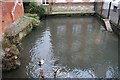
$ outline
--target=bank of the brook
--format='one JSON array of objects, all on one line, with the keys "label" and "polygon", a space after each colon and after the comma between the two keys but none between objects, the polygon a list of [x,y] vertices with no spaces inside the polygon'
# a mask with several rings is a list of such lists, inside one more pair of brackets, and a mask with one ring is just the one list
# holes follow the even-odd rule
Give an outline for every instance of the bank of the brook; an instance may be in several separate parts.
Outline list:
[{"label": "bank of the brook", "polygon": [[24,37],[31,32],[33,28],[38,27],[36,26],[40,25],[40,21],[38,16],[35,14],[26,14],[26,16],[21,17],[21,18],[13,23],[5,32],[3,36],[2,45],[3,50],[5,54],[3,57],[2,62],[2,70],[4,71],[8,71],[13,70],[19,68],[19,67],[21,64],[19,57],[20,52],[21,48],[20,46],[20,42],[23,38]]},{"label": "bank of the brook", "polygon": [[[23,38],[31,32],[33,28],[34,28],[41,25],[41,23],[38,16],[36,15],[38,14],[31,14],[27,13],[29,14],[24,14],[26,15],[22,17],[18,20],[13,23],[5,32],[3,36],[2,43],[2,47],[4,55],[2,59],[2,70],[4,71],[8,71],[13,70],[19,68],[19,67],[21,64],[19,57],[20,53],[20,51],[22,48],[20,46],[21,43],[20,42]],[[69,14],[65,13],[67,14],[64,14],[69,16],[74,15],[73,13]],[[80,13],[77,14],[81,14],[78,16],[84,16]],[[46,17],[49,15],[47,14],[45,17]]]}]

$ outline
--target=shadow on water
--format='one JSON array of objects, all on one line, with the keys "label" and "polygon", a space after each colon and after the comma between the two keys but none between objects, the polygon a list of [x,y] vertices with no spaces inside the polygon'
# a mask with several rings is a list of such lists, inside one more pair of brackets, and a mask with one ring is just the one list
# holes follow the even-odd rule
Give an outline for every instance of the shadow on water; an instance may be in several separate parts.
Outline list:
[{"label": "shadow on water", "polygon": [[13,72],[4,74],[4,77],[31,77],[36,78],[40,77],[38,76],[40,69],[38,62],[42,59],[44,59],[45,63],[41,66],[44,72],[45,77],[49,78],[53,78],[53,71],[55,68],[59,68],[59,75],[58,73],[56,77],[61,78],[108,78],[118,77],[118,37],[113,33],[112,33],[105,31],[104,27],[98,22],[96,18],[92,17],[51,17],[53,18],[48,18],[42,23],[44,24],[42,28],[38,27],[22,41],[22,45],[23,49],[22,53],[20,57],[22,62],[22,66],[17,70]]}]

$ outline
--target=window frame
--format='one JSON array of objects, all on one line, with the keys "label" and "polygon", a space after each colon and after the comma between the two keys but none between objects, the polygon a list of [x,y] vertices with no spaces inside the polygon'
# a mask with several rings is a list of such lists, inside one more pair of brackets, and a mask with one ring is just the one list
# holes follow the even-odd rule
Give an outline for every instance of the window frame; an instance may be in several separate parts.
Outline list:
[{"label": "window frame", "polygon": [[41,3],[44,5],[49,5],[49,0],[41,0]]}]

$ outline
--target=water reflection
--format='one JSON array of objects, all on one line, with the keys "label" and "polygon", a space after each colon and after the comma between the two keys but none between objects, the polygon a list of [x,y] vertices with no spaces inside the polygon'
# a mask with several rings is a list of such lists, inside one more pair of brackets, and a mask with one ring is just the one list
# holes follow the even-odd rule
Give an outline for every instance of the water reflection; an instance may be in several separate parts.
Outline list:
[{"label": "water reflection", "polygon": [[[26,65],[27,67],[27,73],[31,76],[35,78],[40,77],[38,76],[40,68],[38,64],[38,63],[40,59],[44,59],[45,63],[42,68],[44,70],[45,76],[45,77],[52,78],[53,76],[53,70],[56,66],[61,68],[60,72],[57,76],[57,77],[64,78],[93,78],[100,77],[98,78],[104,77],[109,78],[118,77],[118,38],[112,33],[110,33],[106,31],[104,31],[104,27],[98,22],[96,18],[90,17],[82,17],[84,18],[76,17],[61,17],[57,18],[48,18],[44,23],[42,31],[41,30],[40,32],[41,28],[39,28],[32,32],[23,42],[24,45],[22,45],[25,50],[23,51],[27,52],[26,51],[30,53],[31,57],[31,59],[28,65]],[[29,45],[26,48],[25,45]]]}]

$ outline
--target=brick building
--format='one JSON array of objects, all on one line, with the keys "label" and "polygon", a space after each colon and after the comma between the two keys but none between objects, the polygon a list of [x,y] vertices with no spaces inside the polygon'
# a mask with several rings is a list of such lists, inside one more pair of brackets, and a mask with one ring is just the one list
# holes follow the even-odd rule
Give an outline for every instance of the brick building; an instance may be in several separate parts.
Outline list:
[{"label": "brick building", "polygon": [[93,11],[94,9],[94,1],[96,0],[34,0],[39,4],[45,5],[48,6],[46,5],[50,6],[49,5],[53,7],[51,7],[53,12],[59,12],[72,11],[79,11],[84,10],[84,11],[88,10]]},{"label": "brick building", "polygon": [[96,0],[34,0],[36,1],[40,3],[40,4],[49,5],[51,2],[56,4],[59,3],[59,4],[62,3],[73,3],[86,2],[94,2]]},{"label": "brick building", "polygon": [[2,6],[1,9],[2,7],[1,11],[2,10],[0,13],[0,18],[2,23],[0,25],[0,34],[4,32],[12,23],[24,15],[24,10],[22,0],[16,0],[10,1],[12,0],[5,0],[7,1],[2,1],[0,2],[0,6]]}]

